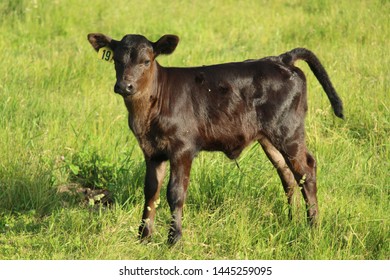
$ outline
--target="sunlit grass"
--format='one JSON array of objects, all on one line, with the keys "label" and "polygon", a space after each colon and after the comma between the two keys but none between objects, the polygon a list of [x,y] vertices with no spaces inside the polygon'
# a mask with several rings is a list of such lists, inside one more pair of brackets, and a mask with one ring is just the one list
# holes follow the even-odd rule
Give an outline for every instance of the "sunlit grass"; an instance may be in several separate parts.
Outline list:
[{"label": "sunlit grass", "polygon": [[[390,117],[390,61],[388,50],[390,3],[386,1],[361,1],[352,5],[350,1],[247,1],[238,7],[235,1],[178,2],[144,1],[116,1],[114,5],[107,5],[107,1],[39,1],[18,0],[0,3],[0,154],[0,259],[388,259],[390,255],[389,222],[390,155],[389,151]],[[127,115],[123,100],[112,91],[115,76],[113,66],[98,60],[86,37],[89,32],[103,32],[119,40],[125,33],[140,33],[155,41],[165,33],[178,34],[181,40],[174,55],[158,58],[162,65],[188,66],[219,63],[280,54],[294,47],[308,47],[320,57],[344,103],[346,120],[342,121],[333,116],[327,97],[305,63],[296,64],[307,73],[309,109],[306,125],[308,146],[317,159],[319,198],[321,215],[319,228],[312,229],[305,224],[303,201],[300,197],[293,221],[287,220],[288,206],[277,174],[258,145],[248,148],[237,161],[240,168],[221,154],[201,153],[194,162],[184,218],[183,240],[171,249],[166,243],[170,215],[163,188],[156,221],[156,233],[149,244],[139,244],[137,237],[143,202],[143,180],[144,170],[142,154],[127,126]],[[78,197],[69,197],[58,192],[58,187],[73,184],[70,164],[99,171],[95,179],[104,172],[111,172],[109,186],[115,201],[111,208],[90,207]]]}]

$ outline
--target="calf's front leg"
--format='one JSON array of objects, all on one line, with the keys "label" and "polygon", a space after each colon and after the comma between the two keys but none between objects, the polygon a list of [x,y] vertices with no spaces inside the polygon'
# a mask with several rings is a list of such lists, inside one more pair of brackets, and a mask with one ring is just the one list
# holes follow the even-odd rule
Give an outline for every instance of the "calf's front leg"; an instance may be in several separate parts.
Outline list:
[{"label": "calf's front leg", "polygon": [[141,224],[139,228],[139,235],[141,239],[145,239],[151,236],[153,230],[153,226],[156,212],[156,209],[159,199],[160,192],[166,170],[166,162],[149,159],[146,159],[146,169],[145,184],[144,189],[145,201]]},{"label": "calf's front leg", "polygon": [[171,169],[170,174],[170,178],[167,193],[167,197],[171,212],[172,216],[172,220],[168,236],[168,243],[172,245],[176,243],[180,239],[182,235],[182,223],[183,207],[186,196],[188,184],[189,184],[190,173],[193,157],[190,153],[186,153],[178,157],[171,160],[170,165]]}]

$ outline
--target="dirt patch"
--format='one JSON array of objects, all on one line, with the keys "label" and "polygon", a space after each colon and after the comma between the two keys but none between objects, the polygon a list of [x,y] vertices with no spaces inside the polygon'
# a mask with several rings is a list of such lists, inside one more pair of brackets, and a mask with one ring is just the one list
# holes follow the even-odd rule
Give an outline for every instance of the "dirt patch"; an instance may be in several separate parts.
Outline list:
[{"label": "dirt patch", "polygon": [[92,206],[100,204],[107,206],[113,203],[112,195],[110,191],[106,189],[94,188],[83,187],[82,185],[74,183],[59,186],[57,192],[62,195],[66,195],[81,202]]}]

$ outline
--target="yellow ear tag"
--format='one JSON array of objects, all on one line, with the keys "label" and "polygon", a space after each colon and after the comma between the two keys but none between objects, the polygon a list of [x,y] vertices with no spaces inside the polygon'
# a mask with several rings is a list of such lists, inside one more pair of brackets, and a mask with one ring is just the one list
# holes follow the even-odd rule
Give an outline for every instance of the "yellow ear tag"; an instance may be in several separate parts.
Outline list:
[{"label": "yellow ear tag", "polygon": [[114,53],[112,49],[108,47],[103,47],[99,49],[98,54],[98,58],[108,62],[113,62],[113,57]]}]

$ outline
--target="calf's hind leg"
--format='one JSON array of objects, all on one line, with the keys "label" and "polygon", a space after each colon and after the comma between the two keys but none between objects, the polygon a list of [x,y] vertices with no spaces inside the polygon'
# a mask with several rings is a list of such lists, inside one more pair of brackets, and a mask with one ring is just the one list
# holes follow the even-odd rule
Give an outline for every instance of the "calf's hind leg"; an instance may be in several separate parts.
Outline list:
[{"label": "calf's hind leg", "polygon": [[295,155],[291,156],[293,155],[287,151],[285,158],[290,168],[294,174],[296,180],[301,187],[301,191],[306,202],[307,214],[308,219],[311,224],[315,224],[317,220],[318,216],[318,203],[317,198],[316,175],[316,162],[314,158],[307,149],[303,139],[298,143],[298,146],[295,142],[294,147]]},{"label": "calf's hind leg", "polygon": [[294,188],[297,184],[294,175],[287,164],[285,158],[277,148],[272,144],[268,138],[262,137],[259,141],[264,151],[268,158],[272,163],[275,167],[280,178],[289,204],[289,218],[292,219],[292,208]]}]

